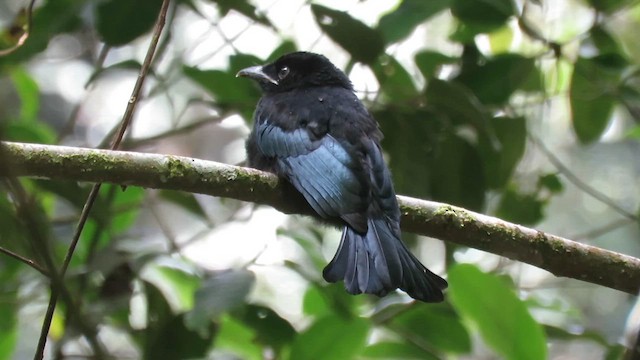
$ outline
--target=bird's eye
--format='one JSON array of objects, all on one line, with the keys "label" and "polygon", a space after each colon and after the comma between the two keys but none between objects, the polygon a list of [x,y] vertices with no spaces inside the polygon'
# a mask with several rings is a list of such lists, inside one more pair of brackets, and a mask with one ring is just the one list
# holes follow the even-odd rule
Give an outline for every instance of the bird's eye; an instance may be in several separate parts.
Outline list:
[{"label": "bird's eye", "polygon": [[285,78],[289,73],[290,72],[289,68],[285,66],[280,69],[278,73],[278,78],[281,80]]}]

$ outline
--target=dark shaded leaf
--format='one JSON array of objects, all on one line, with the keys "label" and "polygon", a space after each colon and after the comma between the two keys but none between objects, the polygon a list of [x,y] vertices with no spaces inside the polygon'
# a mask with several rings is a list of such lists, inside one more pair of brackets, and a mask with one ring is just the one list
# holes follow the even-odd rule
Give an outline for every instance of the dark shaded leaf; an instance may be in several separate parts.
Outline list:
[{"label": "dark shaded leaf", "polygon": [[255,277],[252,272],[245,270],[234,270],[215,274],[208,279],[205,280],[195,294],[195,304],[193,310],[186,315],[186,323],[189,328],[196,331],[205,332],[212,320],[218,317],[222,314],[243,303],[252,286],[255,281]]},{"label": "dark shaded leaf", "polygon": [[486,134],[481,133],[479,144],[479,148],[485,165],[484,170],[485,179],[488,187],[492,189],[498,189],[506,186],[513,172],[523,155],[525,150],[527,130],[525,118],[520,117],[516,118],[498,117],[490,120],[493,131],[500,145],[496,148]]},{"label": "dark shaded leaf", "polygon": [[384,94],[385,98],[395,102],[405,100],[410,100],[415,98],[418,96],[418,92],[412,80],[412,76],[404,68],[395,58],[386,55],[381,57],[381,61],[374,63],[371,67],[380,85],[380,91]]},{"label": "dark shaded leaf", "polygon": [[311,8],[317,22],[320,27],[329,37],[343,48],[357,61],[367,64],[373,64],[379,55],[384,52],[384,43],[381,34],[358,20],[353,18],[345,12],[335,10],[316,4],[312,4]]},{"label": "dark shaded leaf", "polygon": [[471,351],[471,339],[469,334],[458,315],[448,306],[438,304],[433,306],[415,306],[395,317],[391,323],[391,328],[405,337],[410,337],[413,342],[419,342],[423,347],[436,349],[453,353],[467,353]]},{"label": "dark shaded leaf", "polygon": [[599,139],[608,125],[616,100],[613,95],[619,79],[619,72],[601,66],[593,59],[579,58],[575,64],[574,71],[570,86],[570,104],[572,115],[573,128],[580,142],[587,144]]},{"label": "dark shaded leaf", "polygon": [[484,176],[484,166],[477,149],[467,141],[452,134],[439,143],[433,160],[429,165],[432,195],[433,199],[481,212],[484,206],[486,186]]},{"label": "dark shaded leaf", "polygon": [[624,6],[633,2],[630,0],[586,0],[589,4],[599,11],[607,13],[612,13]]},{"label": "dark shaded leaf", "polygon": [[[202,87],[216,99],[216,105],[225,110],[236,109],[240,109],[246,119],[250,119],[256,104],[261,95],[260,91],[256,84],[248,79],[239,79],[235,77],[235,73],[232,69],[228,72],[217,70],[202,70],[192,67],[184,67],[183,70],[186,76],[194,81]],[[257,65],[255,63],[250,65]]]},{"label": "dark shaded leaf", "polygon": [[348,320],[333,315],[322,318],[318,320],[296,338],[292,346],[289,359],[307,359],[320,360],[351,359],[364,348],[370,324],[367,320],[359,318]]},{"label": "dark shaded leaf", "polygon": [[213,342],[216,328],[215,324],[210,320],[207,325],[207,331],[203,332],[191,329],[185,325],[185,314],[174,314],[164,296],[155,286],[149,283],[145,283],[145,291],[148,303],[148,324],[143,349],[143,358],[151,360],[160,359],[175,359],[204,358]]},{"label": "dark shaded leaf", "polygon": [[505,103],[514,91],[520,87],[529,76],[535,67],[535,60],[515,54],[502,54],[487,60],[484,64],[472,69],[472,71],[463,71],[457,79],[455,80],[465,85],[475,94],[482,103],[492,105],[499,105]]},{"label": "dark shaded leaf", "polygon": [[509,187],[502,195],[496,212],[496,216],[508,221],[514,222],[523,225],[532,225],[536,224],[543,219],[543,210],[545,203],[541,200],[539,200],[535,194],[525,194],[517,192],[517,190]]},{"label": "dark shaded leaf", "polygon": [[589,33],[590,37],[586,39],[592,41],[594,46],[597,48],[600,55],[609,54],[616,54],[621,55],[622,53],[620,47],[615,39],[611,36],[607,30],[600,25],[592,27]]},{"label": "dark shaded leaf", "polygon": [[2,292],[2,301],[0,301],[0,360],[8,360],[13,358],[13,353],[18,340],[18,323],[17,315],[19,310],[18,305],[20,300],[17,297],[17,292],[7,290]]},{"label": "dark shaded leaf", "polygon": [[437,360],[439,358],[427,351],[417,346],[407,342],[406,343],[388,342],[379,342],[366,347],[361,356],[364,359],[383,359],[387,360],[392,359],[415,360]]},{"label": "dark shaded leaf", "polygon": [[451,10],[454,16],[458,18],[461,22],[475,33],[488,32],[503,26],[510,17],[516,14],[516,9],[512,0],[485,0],[479,1],[457,0],[452,0]]},{"label": "dark shaded leaf", "polygon": [[432,159],[442,130],[436,114],[420,109],[412,112],[395,109],[374,112],[374,117],[378,120],[385,136],[382,141],[383,148],[390,154],[389,165],[392,171],[396,192],[404,194],[424,198],[431,198],[430,158]]},{"label": "dark shaded leaf", "polygon": [[425,78],[435,78],[439,69],[444,65],[457,63],[458,59],[457,58],[448,56],[438,52],[430,50],[426,50],[421,52],[420,52],[415,55],[415,62],[417,66]]},{"label": "dark shaded leaf", "polygon": [[626,79],[625,83],[620,86],[618,90],[619,90],[620,101],[629,115],[636,123],[640,123],[640,78],[638,78],[639,72],[634,78],[630,79]]},{"label": "dark shaded leaf", "polygon": [[271,347],[279,354],[283,347],[293,341],[296,332],[292,325],[271,309],[266,307],[255,305],[246,305],[234,313],[234,317],[255,331],[256,336],[255,340],[265,346]]},{"label": "dark shaded leaf", "polygon": [[[31,250],[24,240],[27,236],[22,222],[16,213],[15,206],[10,200],[3,188],[0,185],[0,246],[16,251],[25,255],[29,255]],[[3,268],[3,265],[9,266],[5,263],[0,262],[0,280],[10,280],[3,278],[11,273],[7,269]]]},{"label": "dark shaded leaf", "polygon": [[524,302],[518,298],[510,287],[506,285],[504,281],[493,275],[482,272],[474,266],[469,264],[457,264],[449,269],[449,297],[458,312],[476,325],[486,343],[507,359],[520,360],[545,360],[547,355],[546,337],[542,328],[531,316]]},{"label": "dark shaded leaf", "polygon": [[159,193],[160,197],[175,204],[176,205],[181,207],[185,210],[198,217],[202,219],[207,219],[207,216],[204,210],[200,204],[196,199],[194,194],[180,191],[165,190],[161,190]]},{"label": "dark shaded leaf", "polygon": [[451,0],[432,0],[428,1],[420,0],[403,0],[397,8],[383,16],[380,20],[377,28],[382,34],[385,40],[386,44],[397,42],[409,36],[416,27],[449,6]]},{"label": "dark shaded leaf", "polygon": [[[394,183],[398,192],[406,195],[432,199],[478,210],[483,207],[485,190],[483,164],[476,148],[447,129],[447,118],[439,113],[434,113],[421,109],[408,112],[395,109],[379,111],[373,115],[379,120],[384,135],[383,148],[390,153],[390,166],[394,179]],[[460,107],[451,111],[465,111]]]},{"label": "dark shaded leaf", "polygon": [[476,96],[463,86],[455,83],[444,81],[439,79],[431,78],[428,82],[425,95],[428,106],[443,114],[449,118],[453,124],[467,124],[477,128],[484,128],[488,121],[483,108]]},{"label": "dark shaded leaf", "polygon": [[552,193],[558,193],[562,192],[564,188],[562,183],[559,178],[556,174],[545,174],[547,175],[540,176],[538,180],[538,187],[546,189]]},{"label": "dark shaded leaf", "polygon": [[106,0],[98,3],[96,7],[96,28],[102,40],[107,44],[113,46],[122,46],[132,41],[138,37],[150,31],[158,16],[162,4],[162,0],[146,0],[142,1],[120,0]]},{"label": "dark shaded leaf", "polygon": [[293,41],[289,40],[285,40],[274,50],[272,52],[268,57],[266,61],[266,62],[270,62],[274,61],[281,56],[298,50],[295,43]]},{"label": "dark shaded leaf", "polygon": [[259,23],[273,28],[273,26],[267,17],[262,13],[260,13],[256,7],[246,0],[213,0],[218,6],[220,12],[223,17],[231,10],[237,11],[239,13]]}]

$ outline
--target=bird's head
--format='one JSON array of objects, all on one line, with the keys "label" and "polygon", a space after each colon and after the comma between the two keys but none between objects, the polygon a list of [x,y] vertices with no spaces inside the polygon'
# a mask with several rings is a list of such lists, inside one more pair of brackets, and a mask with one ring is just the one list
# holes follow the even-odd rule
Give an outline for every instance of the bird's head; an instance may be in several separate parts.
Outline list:
[{"label": "bird's head", "polygon": [[258,81],[263,90],[268,93],[276,93],[289,91],[295,89],[306,88],[320,86],[336,86],[346,88],[352,91],[352,84],[346,75],[339,69],[332,64],[327,58],[322,55],[308,52],[294,52],[282,56],[272,63],[246,68],[238,72],[236,76],[247,77]]}]

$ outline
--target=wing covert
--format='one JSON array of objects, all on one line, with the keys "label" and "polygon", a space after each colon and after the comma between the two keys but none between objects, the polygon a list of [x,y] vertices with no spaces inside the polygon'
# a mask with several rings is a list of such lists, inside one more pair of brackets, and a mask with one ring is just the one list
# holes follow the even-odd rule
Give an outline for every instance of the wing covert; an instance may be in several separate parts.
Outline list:
[{"label": "wing covert", "polygon": [[[351,220],[354,214],[363,212],[367,209],[368,187],[366,180],[357,176],[359,164],[339,141],[330,135],[326,135],[318,139],[312,139],[306,129],[300,128],[288,131],[264,121],[257,124],[257,146],[264,155],[276,158],[280,175],[285,176],[302,194],[315,211],[323,217],[347,217],[346,221],[350,223],[358,220]],[[366,230],[366,223],[363,229],[361,224],[356,224],[356,228],[360,230]]]}]

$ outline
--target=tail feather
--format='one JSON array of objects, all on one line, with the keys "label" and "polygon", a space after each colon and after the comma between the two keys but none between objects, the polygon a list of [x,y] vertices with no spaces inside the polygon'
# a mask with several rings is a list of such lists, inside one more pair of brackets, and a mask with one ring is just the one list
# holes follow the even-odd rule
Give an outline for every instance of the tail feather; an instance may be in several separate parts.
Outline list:
[{"label": "tail feather", "polygon": [[415,299],[427,302],[438,302],[443,300],[442,292],[447,286],[447,282],[443,279],[430,271],[415,258],[406,247],[399,237],[399,231],[392,229],[386,219],[368,219],[368,230],[366,234],[360,234],[347,225],[344,229],[340,244],[335,256],[323,271],[324,278],[329,282],[335,282],[344,280],[346,290],[352,294],[366,293],[383,296],[397,288],[402,289]]}]

